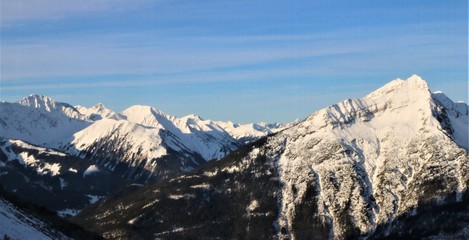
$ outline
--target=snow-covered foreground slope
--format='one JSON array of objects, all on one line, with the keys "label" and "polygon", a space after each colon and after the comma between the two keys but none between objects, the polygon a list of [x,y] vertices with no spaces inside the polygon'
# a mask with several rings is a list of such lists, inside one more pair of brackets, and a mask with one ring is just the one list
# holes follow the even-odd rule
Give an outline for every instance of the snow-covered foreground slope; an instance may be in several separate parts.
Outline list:
[{"label": "snow-covered foreground slope", "polygon": [[101,239],[97,234],[89,232],[78,226],[57,216],[53,213],[28,201],[24,201],[16,196],[0,187],[0,233],[1,239],[13,239],[11,240],[24,239],[55,239]]},{"label": "snow-covered foreground slope", "polygon": [[9,202],[1,198],[0,199],[0,236],[4,237],[8,237],[11,239],[38,239],[36,240],[69,239],[61,233],[54,232],[47,224],[31,215],[18,209]]},{"label": "snow-covered foreground slope", "polygon": [[316,112],[299,124],[240,149],[218,162],[210,163],[200,170],[131,192],[111,197],[86,210],[77,217],[76,221],[109,237],[131,236],[136,239],[153,237],[170,238],[188,238],[198,236],[208,236],[224,238],[281,239],[308,239],[319,238],[354,239],[362,237],[379,238],[384,236],[399,237],[438,237],[467,238],[469,217],[469,162],[467,149],[468,117],[467,105],[453,102],[437,93],[431,93],[425,81],[416,75],[406,80],[397,79],[361,99],[349,99]]}]

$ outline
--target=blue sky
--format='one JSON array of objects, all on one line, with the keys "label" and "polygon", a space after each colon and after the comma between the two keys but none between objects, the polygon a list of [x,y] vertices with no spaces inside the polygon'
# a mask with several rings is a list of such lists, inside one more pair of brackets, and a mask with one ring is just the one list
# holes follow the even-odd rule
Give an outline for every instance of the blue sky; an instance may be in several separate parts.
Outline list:
[{"label": "blue sky", "polygon": [[182,116],[193,113],[207,119],[241,122],[285,122],[304,117],[319,109],[347,98],[361,97],[395,78],[406,78],[415,73],[427,80],[431,89],[444,91],[451,99],[468,101],[468,0],[346,1],[209,1],[97,0],[70,1],[54,0],[16,0],[1,2],[1,68],[0,97],[2,101],[15,101],[31,93],[47,95],[59,101],[88,106],[101,102],[115,111],[121,111],[133,104],[151,105],[171,115]]}]

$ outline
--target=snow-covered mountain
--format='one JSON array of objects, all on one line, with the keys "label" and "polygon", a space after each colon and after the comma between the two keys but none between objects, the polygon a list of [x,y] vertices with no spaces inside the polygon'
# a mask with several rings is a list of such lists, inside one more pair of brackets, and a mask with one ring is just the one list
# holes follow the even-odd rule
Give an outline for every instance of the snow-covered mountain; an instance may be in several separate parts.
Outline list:
[{"label": "snow-covered mountain", "polygon": [[[186,148],[198,153],[204,160],[214,160],[219,159],[225,156],[229,153],[237,149],[241,144],[237,141],[223,129],[210,120],[204,120],[195,115],[190,115],[180,118],[170,116],[149,106],[142,106],[136,105],[125,110],[121,113],[127,121],[163,130],[174,137],[178,142],[183,144]],[[167,141],[166,144],[176,149],[180,148],[178,143],[173,141]]]},{"label": "snow-covered mountain", "polygon": [[269,136],[239,149],[218,162],[209,163],[199,170],[124,194],[107,198],[79,214],[75,221],[90,229],[100,232],[106,237],[115,238],[129,237],[135,239],[156,238],[188,238],[200,236],[209,236],[217,238],[260,239],[344,239],[392,237],[405,239],[411,237],[468,238],[469,202],[468,113],[468,105],[461,103],[455,103],[440,93],[431,93],[426,82],[415,75],[406,80],[397,79],[361,99],[348,99],[316,112],[303,121],[274,135]]},{"label": "snow-covered mountain", "polygon": [[132,106],[120,113],[116,113],[101,104],[88,108],[79,105],[74,107],[66,103],[57,102],[47,96],[37,95],[30,95],[15,103],[0,102],[0,137],[7,139],[17,139],[44,147],[57,149],[72,155],[95,160],[102,167],[112,170],[118,169],[120,173],[133,180],[144,181],[162,178],[189,171],[207,161],[220,159],[238,148],[246,142],[255,140],[284,127],[279,125],[248,125],[242,126],[234,124],[229,125],[202,119],[194,114],[179,118],[166,114],[152,107],[136,105]]}]

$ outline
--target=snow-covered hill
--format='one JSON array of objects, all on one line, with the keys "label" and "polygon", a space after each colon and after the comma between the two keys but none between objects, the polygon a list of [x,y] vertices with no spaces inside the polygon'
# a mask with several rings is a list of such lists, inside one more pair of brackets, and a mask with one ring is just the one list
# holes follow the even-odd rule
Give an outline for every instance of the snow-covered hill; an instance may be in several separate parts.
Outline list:
[{"label": "snow-covered hill", "polygon": [[189,238],[199,236],[209,236],[222,238],[259,239],[277,238],[286,239],[307,239],[320,238],[353,239],[365,237],[376,238],[387,236],[404,239],[410,237],[468,238],[469,207],[469,162],[467,149],[468,123],[467,104],[454,103],[440,93],[431,93],[426,82],[415,75],[406,80],[397,79],[361,99],[348,99],[314,113],[304,121],[278,133],[241,148],[220,161],[211,163],[195,172],[184,175],[119,196],[113,196],[86,210],[77,217],[76,221],[109,237],[118,238],[126,235],[137,239],[150,237],[173,238]]}]

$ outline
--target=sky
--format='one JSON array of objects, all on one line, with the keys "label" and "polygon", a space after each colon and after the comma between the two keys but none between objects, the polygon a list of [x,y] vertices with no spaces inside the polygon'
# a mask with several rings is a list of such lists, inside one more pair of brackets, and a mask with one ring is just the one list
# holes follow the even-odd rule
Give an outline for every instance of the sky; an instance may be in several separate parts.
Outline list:
[{"label": "sky", "polygon": [[1,2],[0,49],[0,100],[12,102],[33,93],[50,96],[57,101],[90,107],[100,102],[115,111],[119,112],[134,104],[150,105],[168,114],[181,117],[193,113],[207,119],[244,123],[253,122],[287,122],[306,117],[315,111],[345,99],[362,97],[396,78],[406,79],[415,73],[427,81],[432,91],[442,91],[455,101],[468,101],[468,0],[443,1],[439,0],[353,1],[338,0],[294,1],[237,1],[93,0],[70,1],[56,0],[16,0]]}]

